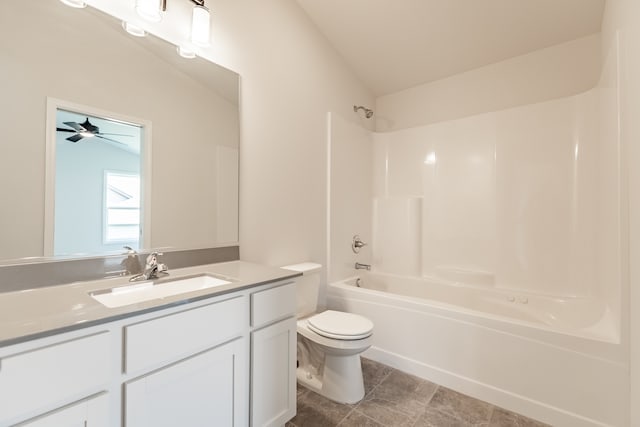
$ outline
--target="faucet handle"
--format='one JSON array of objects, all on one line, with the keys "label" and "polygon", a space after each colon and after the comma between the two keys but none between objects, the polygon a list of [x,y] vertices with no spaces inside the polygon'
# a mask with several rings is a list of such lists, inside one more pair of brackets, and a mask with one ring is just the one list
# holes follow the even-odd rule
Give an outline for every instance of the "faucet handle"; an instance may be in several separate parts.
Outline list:
[{"label": "faucet handle", "polygon": [[158,256],[164,255],[162,254],[164,253],[154,251],[149,254],[146,259],[146,265],[149,266],[154,266],[158,264]]},{"label": "faucet handle", "polygon": [[352,251],[357,254],[360,250],[363,247],[367,245],[368,244],[363,241],[362,241],[359,235],[354,235],[352,242]]},{"label": "faucet handle", "polygon": [[167,265],[163,263],[159,263],[157,267],[158,268],[157,272],[160,273],[167,275],[169,274]]}]

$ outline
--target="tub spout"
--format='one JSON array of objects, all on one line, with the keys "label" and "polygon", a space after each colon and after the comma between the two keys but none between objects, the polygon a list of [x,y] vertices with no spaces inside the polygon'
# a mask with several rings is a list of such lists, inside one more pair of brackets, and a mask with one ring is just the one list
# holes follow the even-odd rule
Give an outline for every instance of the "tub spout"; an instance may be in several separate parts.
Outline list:
[{"label": "tub spout", "polygon": [[355,264],[355,268],[356,270],[360,269],[364,269],[368,271],[372,270],[371,269],[371,265],[367,264],[360,263],[356,262]]}]

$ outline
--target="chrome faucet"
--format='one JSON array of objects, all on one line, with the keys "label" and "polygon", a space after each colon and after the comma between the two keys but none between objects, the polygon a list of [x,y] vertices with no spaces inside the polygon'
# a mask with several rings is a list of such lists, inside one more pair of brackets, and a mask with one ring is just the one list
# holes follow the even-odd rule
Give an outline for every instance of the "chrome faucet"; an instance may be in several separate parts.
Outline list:
[{"label": "chrome faucet", "polygon": [[369,271],[371,270],[371,265],[367,264],[363,264],[363,263],[356,262],[355,265],[355,270],[362,269]]},{"label": "chrome faucet", "polygon": [[158,262],[158,257],[164,254],[157,252],[153,252],[147,256],[146,261],[144,272],[140,274],[133,276],[129,281],[137,281],[154,279],[158,278],[158,273],[168,274],[168,269],[166,265]]}]

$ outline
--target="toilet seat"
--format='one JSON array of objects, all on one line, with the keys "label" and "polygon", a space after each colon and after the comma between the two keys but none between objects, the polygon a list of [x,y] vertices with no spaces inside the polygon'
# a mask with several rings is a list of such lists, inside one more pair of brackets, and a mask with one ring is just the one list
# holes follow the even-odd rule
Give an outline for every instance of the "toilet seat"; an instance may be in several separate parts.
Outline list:
[{"label": "toilet seat", "polygon": [[324,337],[340,340],[357,340],[367,338],[372,334],[373,328],[373,323],[368,319],[360,315],[330,310],[328,310],[307,319],[308,328],[312,331]]}]

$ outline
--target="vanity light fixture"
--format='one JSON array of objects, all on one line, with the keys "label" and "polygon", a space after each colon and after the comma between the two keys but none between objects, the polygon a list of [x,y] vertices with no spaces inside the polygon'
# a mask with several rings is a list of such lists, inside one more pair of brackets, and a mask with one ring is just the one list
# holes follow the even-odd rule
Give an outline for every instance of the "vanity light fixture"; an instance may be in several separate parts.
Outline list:
[{"label": "vanity light fixture", "polygon": [[62,3],[68,6],[76,8],[83,8],[87,7],[87,3],[83,0],[60,0]]},{"label": "vanity light fixture", "polygon": [[122,26],[125,31],[131,35],[137,37],[145,37],[146,35],[146,31],[142,28],[136,25],[130,23],[126,21],[122,21]]},{"label": "vanity light fixture", "polygon": [[210,45],[210,11],[204,4],[204,0],[191,0],[195,5],[193,9],[192,17],[191,38],[191,42],[197,46],[206,47]]},{"label": "vanity light fixture", "polygon": [[[194,5],[192,15],[190,43],[195,46],[202,47],[206,47],[210,46],[210,34],[211,18],[209,9],[205,5],[205,0],[190,0]],[[159,22],[162,18],[162,12],[166,11],[167,7],[167,0],[136,0],[135,5],[136,12],[144,19],[153,22]],[[142,28],[131,24],[127,22],[123,22],[124,29],[129,33],[135,36],[141,37],[146,34]],[[177,45],[177,50],[180,55],[185,58],[194,58],[197,54],[188,45]],[[78,0],[61,0],[64,1],[80,1]]]},{"label": "vanity light fixture", "polygon": [[144,19],[151,22],[157,22],[161,21],[162,17],[161,12],[166,11],[166,0],[136,0],[135,7],[137,14]]}]

